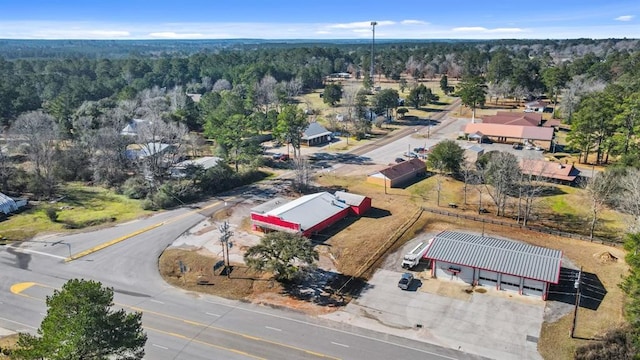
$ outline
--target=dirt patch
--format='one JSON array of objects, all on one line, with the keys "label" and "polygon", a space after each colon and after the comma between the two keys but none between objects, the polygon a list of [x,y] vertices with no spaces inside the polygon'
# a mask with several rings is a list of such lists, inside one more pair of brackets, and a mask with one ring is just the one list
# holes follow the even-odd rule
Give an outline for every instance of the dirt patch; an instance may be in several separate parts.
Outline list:
[{"label": "dirt patch", "polygon": [[618,258],[607,251],[606,251],[599,254],[594,254],[594,257],[596,257],[600,263],[605,264],[610,263],[614,263],[618,261]]}]

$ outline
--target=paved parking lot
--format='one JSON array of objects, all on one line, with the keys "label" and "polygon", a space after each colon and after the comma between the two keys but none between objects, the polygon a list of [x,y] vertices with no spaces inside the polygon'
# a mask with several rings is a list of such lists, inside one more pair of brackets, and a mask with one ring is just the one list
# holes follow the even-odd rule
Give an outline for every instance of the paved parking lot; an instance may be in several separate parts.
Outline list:
[{"label": "paved parking lot", "polygon": [[430,278],[419,273],[410,291],[404,291],[398,288],[397,284],[402,272],[380,269],[374,274],[360,298],[350,303],[345,310],[328,315],[332,319],[374,329],[494,359],[542,359],[537,350],[537,340],[542,324],[545,305],[543,301],[491,289],[485,293],[465,292],[469,286],[457,282]]},{"label": "paved parking lot", "polygon": [[435,235],[437,233],[425,233],[386,257],[381,267],[372,277],[358,299],[351,302],[344,310],[326,316],[332,319],[350,323],[360,326],[441,346],[492,359],[542,359],[537,350],[537,343],[544,317],[546,303],[542,300],[513,293],[489,288],[484,293],[475,291],[468,293],[470,286],[460,282],[443,279],[431,279],[429,270],[422,263],[412,271],[416,278],[409,291],[400,290],[397,285],[404,270],[400,267],[403,255],[418,243]]}]

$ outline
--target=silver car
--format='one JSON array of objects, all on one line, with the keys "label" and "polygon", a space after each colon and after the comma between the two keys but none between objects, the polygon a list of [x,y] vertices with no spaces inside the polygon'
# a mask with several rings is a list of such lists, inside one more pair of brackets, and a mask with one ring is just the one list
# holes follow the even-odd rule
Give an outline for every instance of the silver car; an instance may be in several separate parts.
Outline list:
[{"label": "silver car", "polygon": [[400,280],[398,284],[398,287],[403,290],[408,290],[414,278],[413,274],[406,272],[408,273],[403,273]]}]

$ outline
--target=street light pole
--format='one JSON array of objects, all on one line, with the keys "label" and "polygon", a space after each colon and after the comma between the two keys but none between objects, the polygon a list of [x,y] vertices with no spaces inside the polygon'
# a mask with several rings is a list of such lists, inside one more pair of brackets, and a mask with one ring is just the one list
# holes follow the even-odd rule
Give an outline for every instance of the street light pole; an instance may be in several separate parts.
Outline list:
[{"label": "street light pole", "polygon": [[372,32],[373,36],[372,38],[371,55],[370,76],[373,85],[375,85],[375,81],[374,72],[375,69],[374,64],[374,56],[375,36],[375,27],[378,23],[376,21],[372,21],[370,24],[372,27]]}]

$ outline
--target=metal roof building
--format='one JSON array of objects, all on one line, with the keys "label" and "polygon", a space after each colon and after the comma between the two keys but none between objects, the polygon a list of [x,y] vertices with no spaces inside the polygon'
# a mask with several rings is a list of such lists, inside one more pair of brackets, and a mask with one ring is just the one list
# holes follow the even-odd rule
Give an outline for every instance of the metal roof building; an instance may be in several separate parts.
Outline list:
[{"label": "metal roof building", "polygon": [[494,286],[500,290],[518,291],[520,294],[541,296],[545,300],[548,292],[549,284],[558,284],[562,257],[561,251],[540,247],[518,242],[456,232],[445,231],[435,236],[424,258],[432,261],[432,276],[464,281],[473,285],[483,285]]},{"label": "metal roof building", "polygon": [[[351,214],[360,215],[368,210],[371,205],[371,200],[366,197],[359,198],[359,195],[344,192],[334,195],[327,192],[322,192],[306,195],[287,203],[283,198],[277,198],[255,207],[251,211],[251,218],[254,229],[266,231],[270,230],[301,233],[306,237],[319,232],[343,218]],[[352,203],[355,200],[358,204]]]}]

